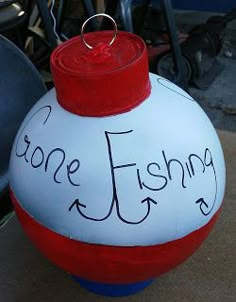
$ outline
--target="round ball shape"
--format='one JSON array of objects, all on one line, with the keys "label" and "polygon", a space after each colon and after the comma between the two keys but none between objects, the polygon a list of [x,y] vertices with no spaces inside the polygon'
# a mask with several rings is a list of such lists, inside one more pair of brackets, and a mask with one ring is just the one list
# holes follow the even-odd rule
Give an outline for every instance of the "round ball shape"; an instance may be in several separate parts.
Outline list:
[{"label": "round ball shape", "polygon": [[[225,168],[224,157],[218,137],[209,119],[200,107],[188,94],[166,79],[150,74],[152,89],[151,95],[143,102],[129,112],[107,117],[91,117],[79,116],[64,110],[58,103],[54,89],[47,93],[30,111],[18,132],[12,151],[10,166],[10,183],[14,202],[20,219],[29,235],[39,248],[52,260],[62,267],[76,275],[96,281],[120,283],[141,281],[165,272],[183,261],[195,251],[206,237],[215,221],[223,199],[225,187]],[[58,251],[58,246],[49,243],[46,247],[46,241],[41,239],[44,231],[48,238],[54,238],[65,255],[80,254],[79,265],[75,265],[74,261],[55,255]],[[104,273],[100,278],[98,273],[99,261],[103,266]],[[97,268],[87,263],[94,263]],[[82,262],[86,263],[82,269]]]}]

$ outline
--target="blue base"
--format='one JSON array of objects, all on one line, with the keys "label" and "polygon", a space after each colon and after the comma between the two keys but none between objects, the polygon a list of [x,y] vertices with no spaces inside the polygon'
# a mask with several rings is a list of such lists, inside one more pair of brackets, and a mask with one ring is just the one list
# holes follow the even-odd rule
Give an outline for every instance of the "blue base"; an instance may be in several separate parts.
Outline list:
[{"label": "blue base", "polygon": [[81,286],[89,291],[99,295],[105,296],[116,297],[126,296],[137,293],[138,292],[142,290],[153,282],[153,280],[154,279],[141,282],[128,284],[107,284],[94,282],[79,278],[80,277],[73,276],[73,279],[78,282]]}]

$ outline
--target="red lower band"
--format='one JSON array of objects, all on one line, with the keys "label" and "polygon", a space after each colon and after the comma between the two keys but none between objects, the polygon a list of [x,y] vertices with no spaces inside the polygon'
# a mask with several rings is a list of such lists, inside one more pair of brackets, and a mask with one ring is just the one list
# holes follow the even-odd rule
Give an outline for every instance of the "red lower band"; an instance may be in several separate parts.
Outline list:
[{"label": "red lower band", "polygon": [[26,233],[40,251],[49,259],[60,267],[72,274],[88,280],[105,283],[116,284],[124,284],[142,281],[156,277],[167,272],[187,259],[201,244],[207,236],[215,223],[220,211],[219,209],[216,213],[206,225],[199,229],[180,239],[167,243],[151,246],[142,246],[126,247],[110,246],[86,243],[70,239],[50,230],[34,220],[20,205],[11,191],[11,197],[18,217]]}]

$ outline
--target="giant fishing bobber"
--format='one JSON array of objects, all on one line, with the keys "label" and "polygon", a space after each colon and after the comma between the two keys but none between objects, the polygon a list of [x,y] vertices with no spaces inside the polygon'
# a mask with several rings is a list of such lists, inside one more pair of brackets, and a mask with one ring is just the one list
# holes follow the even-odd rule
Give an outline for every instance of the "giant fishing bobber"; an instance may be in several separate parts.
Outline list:
[{"label": "giant fishing bobber", "polygon": [[197,103],[185,92],[169,81],[157,75],[149,74],[146,47],[141,38],[126,32],[116,32],[116,27],[114,33],[110,31],[83,34],[60,45],[52,54],[51,67],[55,82],[55,88],[48,92],[30,111],[18,132],[12,151],[10,167],[10,181],[13,200],[18,217],[28,235],[45,256],[77,278],[88,289],[106,295],[126,295],[140,290],[158,276],[172,269],[190,256],[208,235],[218,216],[223,198],[225,186],[225,163],[219,139],[209,119]]}]

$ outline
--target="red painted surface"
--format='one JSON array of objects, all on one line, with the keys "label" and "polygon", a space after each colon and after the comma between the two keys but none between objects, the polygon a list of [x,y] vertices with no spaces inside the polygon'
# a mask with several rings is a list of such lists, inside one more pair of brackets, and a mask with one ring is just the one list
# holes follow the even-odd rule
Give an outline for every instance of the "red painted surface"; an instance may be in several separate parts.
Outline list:
[{"label": "red painted surface", "polygon": [[130,33],[124,32],[118,32],[117,38],[111,46],[109,45],[114,33],[113,31],[101,31],[99,32],[84,34],[86,41],[94,47],[92,50],[88,49],[79,36],[69,40],[57,47],[52,54],[51,59],[51,68],[53,75],[58,101],[62,107],[71,112],[79,115],[88,116],[106,116],[126,112],[137,106],[149,96],[151,89],[148,71],[148,59],[146,45],[142,39]]},{"label": "red painted surface", "polygon": [[11,191],[11,197],[18,217],[26,233],[40,251],[49,259],[60,267],[72,274],[88,280],[113,284],[122,284],[142,281],[156,277],[167,272],[187,259],[201,244],[207,236],[215,223],[220,211],[220,209],[206,225],[199,229],[180,239],[163,244],[152,246],[144,246],[122,247],[90,244],[70,239],[50,230],[34,220],[20,205]]}]

